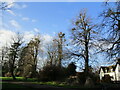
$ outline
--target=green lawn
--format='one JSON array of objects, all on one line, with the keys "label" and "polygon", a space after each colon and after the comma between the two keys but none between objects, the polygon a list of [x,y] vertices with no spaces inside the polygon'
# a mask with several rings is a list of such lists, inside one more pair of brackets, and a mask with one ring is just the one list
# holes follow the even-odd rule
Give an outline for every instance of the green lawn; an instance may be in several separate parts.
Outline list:
[{"label": "green lawn", "polygon": [[[28,78],[27,80],[23,77],[16,77],[16,81],[20,82],[18,81],[28,82],[32,82],[34,84],[47,85],[49,85],[57,87],[62,87],[69,88],[67,87],[72,88],[77,88],[79,87],[67,85],[63,82],[57,82],[53,81],[45,82],[37,82],[37,79],[33,78]],[[11,77],[0,77],[0,79],[2,79],[4,81],[13,81],[13,78]],[[7,83],[3,83],[4,87],[5,86],[9,83],[5,84]],[[14,85],[15,84],[12,85],[11,83],[9,86],[13,87]],[[19,88],[19,85],[18,86]]]},{"label": "green lawn", "polygon": [[[35,81],[38,79],[34,78],[28,78],[27,80],[23,77],[16,77],[16,81],[32,81],[30,82]],[[7,81],[12,81],[14,79],[11,77],[0,77],[0,80]]]},{"label": "green lawn", "polygon": [[72,86],[68,85],[63,82],[50,81],[48,82],[34,82],[35,84],[48,85],[59,87],[70,88],[81,88],[77,86]]}]

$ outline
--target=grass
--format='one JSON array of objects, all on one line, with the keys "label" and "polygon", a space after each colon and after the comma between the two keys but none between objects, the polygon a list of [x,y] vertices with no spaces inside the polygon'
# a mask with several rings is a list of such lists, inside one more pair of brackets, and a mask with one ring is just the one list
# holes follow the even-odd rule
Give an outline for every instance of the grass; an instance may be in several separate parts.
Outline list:
[{"label": "grass", "polygon": [[35,84],[48,85],[58,87],[71,88],[80,88],[78,86],[74,86],[68,85],[63,82],[50,81],[48,82],[34,82]]},{"label": "grass", "polygon": [[[37,79],[35,78],[28,78],[27,80],[23,77],[16,77],[16,81],[30,82],[34,82],[32,83],[36,84],[49,85],[55,86],[58,87],[72,87],[74,86],[69,86],[61,82],[50,81],[48,82],[37,82]],[[0,77],[0,79],[2,79],[4,81],[14,81],[12,77]]]},{"label": "grass", "polygon": [[[29,81],[27,82],[32,82],[34,84],[45,85],[57,87],[63,87],[63,89],[67,89],[67,90],[71,88],[78,90],[78,89],[81,90],[88,90],[93,88],[94,89],[101,90],[103,87],[99,85],[97,85],[93,87],[78,86],[67,85],[65,82],[49,81],[50,82],[39,82],[35,80],[37,79],[33,78],[28,78],[26,81],[25,78],[21,77],[16,77],[17,80],[14,82],[19,81],[18,82],[20,81],[25,82]],[[13,81],[14,83],[13,78],[11,77],[0,77],[0,79],[2,79],[4,81],[9,81],[7,82],[0,82],[1,85],[2,83],[2,90],[6,90],[10,89],[14,90],[13,89],[17,90],[15,89],[19,89],[24,90],[22,89],[29,90],[33,90],[36,88],[31,88],[31,87],[19,84],[15,83],[17,84],[10,83]]]},{"label": "grass", "polygon": [[[29,82],[33,82],[33,84],[35,84],[48,85],[58,87],[72,88],[79,88],[75,86],[72,86],[68,85],[63,82],[50,81],[48,82],[37,82],[37,79],[35,78],[28,78],[27,80],[23,77],[16,77],[16,81],[20,82],[18,81]],[[0,79],[2,79],[4,81],[14,81],[12,77],[0,77]],[[4,82],[3,86],[5,84],[6,85]],[[11,85],[10,84],[10,86],[11,86]]]},{"label": "grass", "polygon": [[[68,85],[64,82],[51,81],[47,82],[38,82],[36,78],[28,78],[27,80],[23,77],[16,77],[17,80],[16,81],[20,82],[18,81],[26,82],[32,82],[34,84],[47,85],[49,85],[57,87],[70,88],[84,89],[87,89],[87,87],[81,86],[76,86]],[[16,87],[19,88],[19,87],[22,88],[28,88],[30,87],[26,87],[22,85],[12,84],[10,83],[0,82],[1,83],[3,84],[3,88],[16,88]],[[2,79],[4,81],[11,81],[9,82],[14,81],[12,77],[0,77],[0,79]],[[94,86],[96,87],[92,87],[95,88],[100,88],[100,86]],[[6,86],[7,86],[8,87],[6,87]]]},{"label": "grass", "polygon": [[[32,82],[34,84],[47,85],[58,87],[71,88],[80,88],[80,86],[75,86],[67,85],[66,83],[62,82],[51,81],[47,82],[37,82],[37,79],[35,78],[28,78],[27,80],[23,77],[16,77],[16,81],[20,82],[18,81],[28,82]],[[4,81],[14,81],[12,77],[0,77],[0,79],[2,79]]]},{"label": "grass", "polygon": [[[29,81],[33,82],[37,80],[36,78],[28,78],[27,80],[23,77],[16,77],[16,81]],[[12,81],[14,79],[11,77],[0,77],[0,80],[7,81]]]}]

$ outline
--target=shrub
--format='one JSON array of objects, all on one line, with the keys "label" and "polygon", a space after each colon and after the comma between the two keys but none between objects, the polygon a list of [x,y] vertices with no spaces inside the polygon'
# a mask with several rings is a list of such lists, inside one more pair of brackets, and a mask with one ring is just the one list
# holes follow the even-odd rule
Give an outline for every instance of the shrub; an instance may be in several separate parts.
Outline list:
[{"label": "shrub", "polygon": [[102,78],[102,82],[110,83],[111,81],[111,76],[110,75],[106,75]]},{"label": "shrub", "polygon": [[57,66],[51,65],[53,66],[50,65],[48,65],[42,68],[44,69],[40,71],[39,74],[39,80],[46,81],[51,81],[62,80],[64,77],[65,73],[65,69]]},{"label": "shrub", "polygon": [[79,85],[78,77],[76,76],[68,76],[70,77],[66,79],[66,83],[69,85],[75,85],[73,86]]},{"label": "shrub", "polygon": [[92,80],[94,83],[94,84],[98,84],[100,82],[99,75],[99,74],[91,72],[89,72],[89,76]]},{"label": "shrub", "polygon": [[78,80],[80,85],[84,85],[85,81],[86,81],[86,77],[84,72],[80,72],[78,73],[77,74]]},{"label": "shrub", "polygon": [[7,74],[6,72],[4,76],[7,77],[11,77],[12,76],[10,72],[7,72]]},{"label": "shrub", "polygon": [[74,63],[70,63],[66,69],[66,76],[70,77],[68,76],[74,76],[76,73],[76,67]]}]

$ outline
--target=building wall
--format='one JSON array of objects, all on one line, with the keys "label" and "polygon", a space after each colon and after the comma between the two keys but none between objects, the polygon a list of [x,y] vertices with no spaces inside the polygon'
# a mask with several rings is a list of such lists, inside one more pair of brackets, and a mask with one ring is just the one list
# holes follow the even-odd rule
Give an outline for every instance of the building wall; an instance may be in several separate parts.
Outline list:
[{"label": "building wall", "polygon": [[109,71],[109,73],[105,71],[104,73],[101,67],[100,74],[100,79],[101,81],[103,76],[104,78],[104,75],[109,75],[114,78],[111,78],[112,81],[120,81],[120,65],[118,63],[115,70],[116,71],[112,71],[112,68],[110,73]]},{"label": "building wall", "polygon": [[104,73],[102,69],[101,68],[100,75],[100,79],[101,81],[104,76],[105,75],[110,75],[112,77],[114,77],[110,79],[113,81],[115,81],[116,77],[115,79],[115,72],[105,73]]},{"label": "building wall", "polygon": [[110,79],[113,81],[115,81],[115,72],[110,72],[108,73],[104,73],[105,75],[109,75],[113,78]]},{"label": "building wall", "polygon": [[100,79],[101,81],[103,76],[104,78],[104,73],[102,69],[100,71]]},{"label": "building wall", "polygon": [[120,65],[118,63],[115,70],[116,77],[116,81],[120,81]]}]

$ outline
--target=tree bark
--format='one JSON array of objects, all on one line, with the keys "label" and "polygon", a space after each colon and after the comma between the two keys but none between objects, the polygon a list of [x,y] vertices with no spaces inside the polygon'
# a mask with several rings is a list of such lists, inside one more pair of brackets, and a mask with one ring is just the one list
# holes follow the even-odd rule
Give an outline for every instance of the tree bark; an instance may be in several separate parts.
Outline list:
[{"label": "tree bark", "polygon": [[13,80],[16,80],[16,78],[14,74],[14,65],[11,65],[10,70]]},{"label": "tree bark", "polygon": [[86,42],[85,45],[85,55],[86,53],[85,58],[85,72],[87,76],[88,74],[88,72],[89,68],[88,70],[89,66],[88,65],[89,61],[88,48],[88,42]]},{"label": "tree bark", "polygon": [[86,33],[85,38],[85,70],[86,76],[88,76],[89,68],[89,64],[88,66],[89,60],[89,56],[88,53],[89,55],[88,48],[89,41],[88,38],[89,40],[88,36],[89,37],[88,33]]}]

